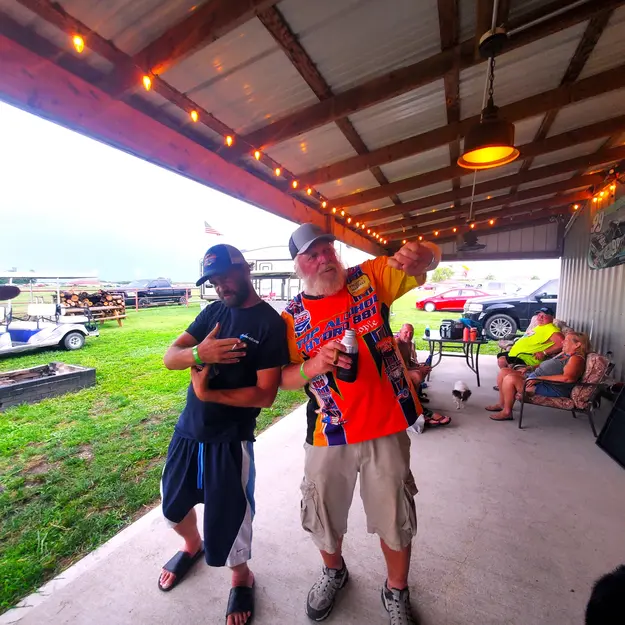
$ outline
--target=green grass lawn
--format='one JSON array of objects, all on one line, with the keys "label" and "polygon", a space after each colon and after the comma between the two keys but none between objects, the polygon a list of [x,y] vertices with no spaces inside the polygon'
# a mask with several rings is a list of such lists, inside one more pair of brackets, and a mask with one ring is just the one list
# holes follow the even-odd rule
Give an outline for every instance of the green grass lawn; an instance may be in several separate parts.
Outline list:
[{"label": "green grass lawn", "polygon": [[[18,406],[0,414],[0,612],[10,607],[45,581],[106,540],[154,504],[159,496],[159,481],[167,446],[180,411],[184,404],[189,371],[169,372],[162,364],[162,357],[167,347],[198,313],[199,306],[156,308],[130,314],[121,329],[112,321],[101,328],[101,337],[88,339],[84,348],[76,352],[48,350],[17,357],[0,359],[0,372],[59,361],[97,368],[97,383],[95,387],[35,404]],[[262,411],[258,421],[259,432],[306,399],[303,392],[281,392],[273,407]]]}]

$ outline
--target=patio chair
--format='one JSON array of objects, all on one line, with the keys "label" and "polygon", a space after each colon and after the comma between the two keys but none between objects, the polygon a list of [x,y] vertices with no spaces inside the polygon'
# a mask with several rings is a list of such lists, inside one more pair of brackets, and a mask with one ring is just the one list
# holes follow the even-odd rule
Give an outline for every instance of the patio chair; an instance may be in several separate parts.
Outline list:
[{"label": "patio chair", "polygon": [[[525,403],[563,410],[569,410],[575,419],[579,413],[588,415],[590,425],[594,436],[598,437],[593,418],[596,400],[606,379],[611,374],[615,364],[610,362],[608,358],[598,353],[588,353],[586,361],[586,368],[582,380],[572,389],[570,397],[548,397],[536,395],[528,395],[524,390],[530,380],[525,381],[523,393],[517,396],[521,404],[519,420],[519,426],[521,430]],[[548,381],[552,385],[563,385],[568,383]]]}]

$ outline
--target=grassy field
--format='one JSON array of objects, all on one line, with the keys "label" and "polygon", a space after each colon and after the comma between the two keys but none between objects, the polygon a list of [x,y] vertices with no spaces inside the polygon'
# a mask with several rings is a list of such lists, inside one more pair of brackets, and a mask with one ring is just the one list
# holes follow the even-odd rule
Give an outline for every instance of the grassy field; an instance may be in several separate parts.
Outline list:
[{"label": "grassy field", "polygon": [[[112,322],[104,325],[99,338],[90,338],[82,350],[75,352],[46,351],[0,360],[0,372],[58,361],[97,368],[97,386],[32,405],[18,406],[0,414],[0,613],[45,581],[106,540],[154,504],[158,498],[160,473],[173,428],[184,402],[189,373],[167,371],[162,364],[163,353],[172,340],[186,327],[199,310],[198,306],[157,308],[129,314],[122,329]],[[262,411],[258,421],[259,431],[306,399],[301,392],[280,392],[273,408]]]}]

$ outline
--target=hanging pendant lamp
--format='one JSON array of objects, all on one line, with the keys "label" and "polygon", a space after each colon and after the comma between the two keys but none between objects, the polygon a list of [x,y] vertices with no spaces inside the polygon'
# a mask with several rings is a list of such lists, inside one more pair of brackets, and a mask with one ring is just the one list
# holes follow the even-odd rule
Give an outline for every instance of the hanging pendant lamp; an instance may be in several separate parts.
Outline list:
[{"label": "hanging pendant lamp", "polygon": [[464,139],[464,149],[462,154],[458,159],[457,164],[461,167],[474,170],[489,169],[505,165],[515,160],[520,154],[518,149],[514,146],[515,130],[514,124],[498,117],[498,107],[494,105],[493,94],[494,70],[495,59],[493,55],[489,61],[489,73],[488,77],[489,85],[487,104],[482,111],[480,121],[467,132]]}]

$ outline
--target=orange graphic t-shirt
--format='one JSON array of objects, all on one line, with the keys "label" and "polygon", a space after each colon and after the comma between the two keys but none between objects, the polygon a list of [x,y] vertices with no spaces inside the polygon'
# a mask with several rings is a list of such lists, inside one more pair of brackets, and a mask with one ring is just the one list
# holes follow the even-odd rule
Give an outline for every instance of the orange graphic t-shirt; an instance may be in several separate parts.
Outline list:
[{"label": "orange graphic t-shirt", "polygon": [[387,265],[388,257],[379,257],[348,270],[346,286],[336,294],[328,297],[316,297],[299,294],[289,303],[282,315],[286,323],[291,363],[300,363],[315,356],[324,344],[333,340],[340,342],[346,329],[355,330],[358,343],[358,374],[355,383],[343,382],[330,373],[314,377],[305,387],[309,400],[307,411],[308,419],[307,443],[317,446],[329,446],[361,442],[397,433],[415,422],[422,410],[415,390],[410,382],[389,323],[390,307],[393,301],[425,281],[425,276],[412,277]]}]

